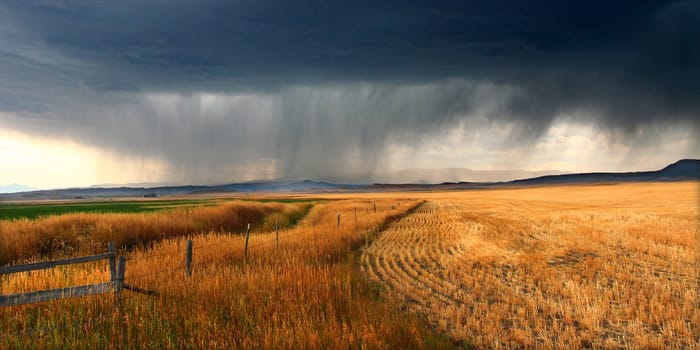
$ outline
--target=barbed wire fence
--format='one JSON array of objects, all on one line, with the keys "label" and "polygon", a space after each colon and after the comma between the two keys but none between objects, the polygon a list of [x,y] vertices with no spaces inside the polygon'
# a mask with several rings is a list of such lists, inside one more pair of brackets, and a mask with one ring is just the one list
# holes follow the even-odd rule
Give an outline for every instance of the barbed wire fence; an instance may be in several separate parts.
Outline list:
[{"label": "barbed wire fence", "polygon": [[[249,241],[247,248],[239,246],[216,254],[209,254],[202,258],[202,253],[213,247],[219,247],[232,242],[222,242],[220,238],[225,238],[231,234],[220,234],[204,237],[203,241],[214,240],[204,244],[185,243],[192,244],[192,253],[189,261],[185,260],[187,255],[186,248],[182,248],[181,253],[176,256],[166,253],[143,255],[127,255],[127,261],[151,260],[155,259],[172,258],[181,259],[179,263],[175,266],[154,270],[144,273],[131,275],[127,272],[124,280],[126,285],[135,286],[142,282],[146,282],[157,276],[161,277],[179,275],[184,283],[190,279],[190,275],[205,266],[226,261],[243,264],[244,267],[247,262],[247,251],[252,252],[263,250],[273,247],[282,248],[292,242],[299,243],[297,239],[305,236],[309,245],[314,246],[318,237],[328,232],[322,232],[315,227],[319,224],[319,216],[313,215],[308,218],[311,226],[304,229],[298,229],[294,232],[290,233],[293,227],[286,227],[280,231],[276,222],[276,234],[272,235],[269,231],[251,235],[254,237],[264,233],[265,239]],[[374,202],[369,202],[366,208],[359,208],[361,214],[363,209],[372,216],[372,221],[367,225],[365,235],[365,243],[368,243],[366,239],[368,233],[379,228],[380,224],[377,220],[377,214],[389,210],[394,210],[401,207],[401,202],[391,205],[379,206]],[[339,229],[345,223],[352,225],[354,231],[358,230],[357,221],[358,207],[354,207],[344,215],[346,221],[342,221],[343,216],[339,213],[335,216],[328,216],[336,219],[336,225],[329,224],[329,228],[333,226]],[[202,301],[182,295],[177,296],[168,294],[168,298],[177,298],[179,302],[185,302],[195,305],[202,305]],[[138,298],[140,294],[158,295],[160,291],[144,289],[125,296],[130,299]],[[237,239],[242,239],[241,234],[236,234]],[[194,242],[190,239],[184,242]]]},{"label": "barbed wire fence", "polygon": [[[131,263],[163,260],[164,259],[180,259],[180,263],[156,269],[150,267],[148,272],[130,274],[127,266],[123,281],[124,290],[131,293],[121,293],[120,307],[115,309],[121,310],[121,303],[139,302],[148,297],[159,297],[175,303],[184,304],[194,307],[201,307],[206,306],[206,300],[197,299],[180,293],[176,295],[170,292],[166,295],[153,286],[148,286],[149,282],[165,278],[178,276],[184,284],[191,279],[191,274],[208,265],[228,261],[232,263],[239,263],[245,268],[247,262],[247,251],[258,252],[272,247],[281,248],[288,248],[290,243],[299,243],[298,238],[306,236],[306,242],[313,247],[320,235],[329,234],[316,229],[319,217],[315,215],[308,218],[310,227],[290,232],[294,227],[287,227],[280,230],[276,222],[274,236],[268,231],[252,234],[256,239],[249,242],[247,247],[233,247],[222,252],[206,254],[211,248],[241,243],[232,241],[225,242],[227,238],[234,238],[241,239],[240,234],[221,233],[217,234],[193,235],[187,240],[182,241],[191,244],[191,254],[188,255],[185,248],[181,249],[181,254],[164,253],[142,254],[125,254],[126,261]],[[365,208],[359,208],[360,215],[364,209],[365,213],[372,216],[372,220],[367,226],[365,236],[372,230],[377,230],[380,224],[377,220],[377,213],[390,209],[372,202]],[[29,337],[57,330],[53,327],[50,329],[28,329],[12,335],[20,337]],[[357,231],[358,206],[354,208],[346,214],[344,221],[352,225],[354,231]],[[63,330],[80,326],[79,320],[68,324],[60,324],[55,326]],[[341,216],[339,212],[336,225],[329,224],[328,227],[341,227]],[[101,320],[90,319],[90,322],[101,321],[106,321],[112,318],[104,316]],[[402,207],[399,201],[396,206],[390,206],[391,210]],[[194,244],[194,237],[205,244]],[[6,339],[11,334],[4,334],[0,339]],[[259,239],[262,235],[266,235],[263,239]]]}]

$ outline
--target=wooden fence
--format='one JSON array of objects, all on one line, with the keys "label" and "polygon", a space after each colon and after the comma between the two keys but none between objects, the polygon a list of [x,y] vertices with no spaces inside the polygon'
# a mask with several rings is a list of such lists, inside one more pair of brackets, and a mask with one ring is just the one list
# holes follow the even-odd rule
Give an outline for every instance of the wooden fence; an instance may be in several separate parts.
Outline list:
[{"label": "wooden fence", "polygon": [[8,266],[4,266],[0,267],[0,275],[48,269],[59,266],[79,264],[96,261],[105,260],[109,260],[110,274],[110,281],[100,283],[62,288],[19,293],[4,295],[0,295],[0,307],[7,306],[13,306],[69,298],[78,297],[114,292],[114,302],[115,306],[120,306],[121,304],[123,290],[126,289],[152,295],[156,293],[124,284],[124,279],[126,264],[126,256],[121,256],[117,257],[113,242],[108,242],[108,252],[103,254],[20,265]]},{"label": "wooden fence", "polygon": [[[27,264],[8,266],[0,266],[0,275],[48,269],[60,266],[71,265],[104,260],[109,260],[110,274],[110,281],[93,284],[46,290],[0,295],[0,307],[14,306],[70,298],[102,294],[110,292],[114,293],[114,304],[116,308],[121,306],[123,290],[127,290],[153,296],[159,293],[124,283],[127,257],[123,256],[117,256],[113,242],[108,242],[108,252],[103,254]],[[184,271],[189,278],[192,274],[192,255],[193,245],[192,240],[187,240],[185,248],[185,258]],[[244,261],[247,259],[250,234],[250,224],[247,224],[245,236]],[[275,244],[279,248],[279,226],[276,220],[275,225]],[[337,226],[340,227],[342,215],[338,214],[337,219]],[[316,219],[314,215],[312,222],[314,233],[316,228]],[[357,222],[357,211],[355,207],[355,222]],[[377,207],[374,203],[373,208],[376,214]]]},{"label": "wooden fence", "polygon": [[[114,293],[114,303],[115,307],[121,306],[123,290],[127,290],[153,296],[159,293],[124,283],[126,264],[126,256],[117,257],[113,242],[108,242],[108,252],[103,254],[27,264],[8,266],[0,266],[0,275],[48,269],[59,266],[72,265],[103,260],[109,260],[110,270],[110,281],[100,283],[62,288],[19,293],[4,295],[0,295],[0,307],[14,306],[70,298],[87,296],[112,292]],[[193,244],[192,240],[187,240],[185,250],[185,272],[188,277],[192,275],[192,258]],[[250,236],[250,223],[246,228],[244,259],[248,254],[248,243]],[[279,245],[279,227],[276,221],[275,226],[277,247]]]},{"label": "wooden fence", "polygon": [[[108,253],[95,255],[21,265],[5,266],[0,266],[0,275],[48,269],[60,266],[71,265],[104,260],[109,260],[110,268],[110,281],[94,284],[46,290],[0,295],[0,307],[14,306],[35,303],[114,292],[114,307],[121,306],[123,290],[127,290],[153,296],[158,295],[157,291],[147,290],[124,282],[127,257],[123,256],[117,257],[113,242],[108,242]],[[193,240],[187,240],[185,247],[185,261],[184,268],[187,278],[192,276]],[[250,234],[250,224],[247,224],[245,236],[245,248],[243,252],[244,260],[247,259]],[[276,220],[275,225],[275,243],[279,248],[279,226]]]},{"label": "wooden fence", "polygon": [[[27,292],[4,295],[0,295],[0,307],[14,306],[70,298],[87,296],[114,292],[114,303],[115,307],[121,306],[123,290],[127,290],[153,296],[158,295],[158,292],[145,289],[124,283],[127,257],[123,256],[117,257],[113,242],[108,242],[108,253],[88,256],[20,265],[6,266],[0,266],[0,275],[48,269],[59,266],[72,265],[103,260],[109,260],[110,270],[110,281],[100,283],[62,288]],[[187,240],[185,250],[185,272],[188,277],[192,275],[192,256],[193,244],[192,240]],[[250,235],[250,224],[248,224],[246,232],[246,242],[244,257],[248,256],[248,242]],[[279,230],[276,222],[277,243],[279,246]]]}]

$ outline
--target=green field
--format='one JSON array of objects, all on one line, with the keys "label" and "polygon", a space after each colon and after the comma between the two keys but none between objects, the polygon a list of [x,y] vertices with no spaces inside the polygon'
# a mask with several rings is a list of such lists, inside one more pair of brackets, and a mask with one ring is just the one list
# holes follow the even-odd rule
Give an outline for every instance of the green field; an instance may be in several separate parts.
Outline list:
[{"label": "green field", "polygon": [[23,218],[34,219],[44,216],[83,212],[92,213],[130,213],[147,212],[168,209],[177,207],[210,206],[214,205],[218,202],[214,200],[166,200],[160,201],[157,200],[153,201],[103,201],[99,202],[69,203],[0,204],[0,220],[10,220]]},{"label": "green field", "polygon": [[[73,213],[131,213],[148,212],[169,209],[180,207],[213,206],[223,200],[219,199],[209,199],[187,200],[160,200],[138,201],[111,201],[67,202],[27,203],[12,203],[0,204],[0,220],[11,220],[24,218],[32,220],[40,217]],[[270,198],[252,199],[246,198],[238,200],[264,203],[273,202],[289,204],[292,203],[309,203],[323,201],[318,199],[298,198]]]}]

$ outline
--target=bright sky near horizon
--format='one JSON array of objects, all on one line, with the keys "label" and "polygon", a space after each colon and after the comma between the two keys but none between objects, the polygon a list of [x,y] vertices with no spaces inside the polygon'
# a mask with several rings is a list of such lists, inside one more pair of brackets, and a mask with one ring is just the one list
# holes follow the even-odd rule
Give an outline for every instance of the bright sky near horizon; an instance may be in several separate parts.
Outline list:
[{"label": "bright sky near horizon", "polygon": [[277,0],[244,2],[164,0],[109,2],[9,0],[0,4],[0,185],[18,183],[37,189],[128,183],[209,184],[284,177],[306,179],[363,173],[369,181],[373,174],[408,168],[465,168],[480,170],[636,171],[658,169],[681,158],[700,158],[700,25],[699,1],[667,1],[640,3],[593,1],[576,3],[501,1],[450,2],[410,1],[300,3],[292,8]]},{"label": "bright sky near horizon", "polygon": [[[398,170],[402,167],[429,168],[437,166],[445,168],[458,168],[463,166],[461,159],[469,158],[475,169],[488,170],[507,170],[509,165],[539,164],[541,168],[525,168],[525,170],[565,170],[574,172],[597,171],[657,170],[669,163],[668,155],[675,155],[677,159],[691,157],[681,153],[673,153],[679,149],[688,149],[688,138],[667,136],[662,144],[666,149],[649,150],[650,157],[641,159],[635,164],[630,164],[626,157],[631,151],[626,145],[612,143],[602,138],[591,128],[560,123],[554,126],[529,149],[498,151],[480,148],[481,143],[463,144],[465,130],[458,128],[446,132],[442,137],[424,142],[418,153],[412,146],[395,146],[390,151],[388,169]],[[156,159],[132,158],[96,148],[76,143],[68,139],[43,139],[0,129],[0,159],[4,159],[0,174],[0,184],[21,184],[37,189],[77,187],[101,184],[153,183],[171,183],[173,177],[167,163]],[[258,173],[254,172],[233,180],[223,173],[210,183],[223,183],[229,181],[243,181],[277,177],[281,174],[265,173],[270,169],[263,169]],[[502,160],[500,166],[492,161],[493,157]],[[491,130],[486,136],[499,132]],[[683,135],[679,129],[675,135]],[[624,168],[618,164],[628,164]],[[606,155],[602,160],[600,154]]]}]

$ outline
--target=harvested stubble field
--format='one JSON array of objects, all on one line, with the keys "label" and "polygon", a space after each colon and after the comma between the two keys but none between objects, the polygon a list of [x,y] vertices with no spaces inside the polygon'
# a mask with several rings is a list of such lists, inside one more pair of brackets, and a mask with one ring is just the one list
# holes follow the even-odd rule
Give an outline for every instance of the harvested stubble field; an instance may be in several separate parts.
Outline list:
[{"label": "harvested stubble field", "polygon": [[372,278],[385,284],[413,310],[426,316],[434,326],[454,339],[466,341],[479,348],[623,348],[630,349],[695,348],[699,345],[696,272],[698,253],[698,182],[681,183],[633,184],[529,188],[425,194],[428,201],[414,213],[391,225],[362,255],[362,267]]}]

